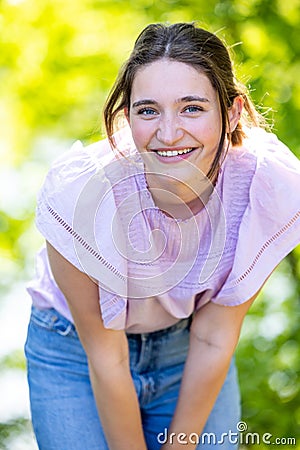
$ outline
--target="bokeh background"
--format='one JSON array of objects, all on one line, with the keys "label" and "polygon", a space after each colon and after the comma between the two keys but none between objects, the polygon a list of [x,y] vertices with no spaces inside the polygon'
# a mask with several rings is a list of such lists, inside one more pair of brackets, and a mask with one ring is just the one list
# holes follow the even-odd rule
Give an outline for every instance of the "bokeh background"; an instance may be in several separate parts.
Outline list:
[{"label": "bokeh background", "polygon": [[[99,139],[103,134],[101,113],[104,100],[123,60],[128,56],[137,35],[146,24],[159,21],[170,22],[198,20],[199,24],[223,37],[232,48],[237,75],[250,89],[254,100],[274,125],[272,130],[300,157],[300,26],[300,0],[295,0],[131,0],[0,0],[0,220],[1,242],[0,265],[0,448],[17,450],[36,449],[29,422],[29,410],[23,349],[31,301],[25,291],[26,282],[33,274],[35,253],[43,242],[34,225],[35,195],[52,160],[79,138],[86,144]],[[300,359],[300,248],[298,247],[280,265],[269,281],[246,319],[237,355],[243,399],[243,419],[252,433],[271,433],[274,437],[294,437],[298,441],[296,445],[284,447],[300,448],[300,383],[299,379]],[[247,448],[266,448],[270,446],[248,442]]]}]

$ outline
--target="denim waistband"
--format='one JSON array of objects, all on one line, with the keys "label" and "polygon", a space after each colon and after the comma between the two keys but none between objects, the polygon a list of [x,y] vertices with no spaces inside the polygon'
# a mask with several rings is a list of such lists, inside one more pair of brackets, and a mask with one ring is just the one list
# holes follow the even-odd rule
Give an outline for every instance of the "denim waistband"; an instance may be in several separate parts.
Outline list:
[{"label": "denim waistband", "polygon": [[[31,317],[34,322],[40,326],[50,329],[54,331],[57,331],[61,334],[67,335],[68,334],[77,335],[75,325],[59,312],[53,308],[42,309],[32,306],[32,313]],[[192,321],[192,316],[180,320],[172,326],[163,329],[145,333],[134,333],[126,332],[128,339],[138,340],[145,339],[158,339],[167,335],[171,335],[181,330],[189,329]]]}]

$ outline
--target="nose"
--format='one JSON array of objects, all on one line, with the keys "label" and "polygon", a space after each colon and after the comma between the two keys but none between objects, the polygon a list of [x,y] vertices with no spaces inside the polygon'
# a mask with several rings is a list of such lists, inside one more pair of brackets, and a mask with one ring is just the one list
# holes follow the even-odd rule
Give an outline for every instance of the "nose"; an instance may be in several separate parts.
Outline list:
[{"label": "nose", "polygon": [[167,146],[171,146],[177,143],[183,138],[184,132],[180,124],[180,121],[178,117],[173,115],[162,115],[159,121],[157,130],[156,135],[158,140],[163,144]]}]

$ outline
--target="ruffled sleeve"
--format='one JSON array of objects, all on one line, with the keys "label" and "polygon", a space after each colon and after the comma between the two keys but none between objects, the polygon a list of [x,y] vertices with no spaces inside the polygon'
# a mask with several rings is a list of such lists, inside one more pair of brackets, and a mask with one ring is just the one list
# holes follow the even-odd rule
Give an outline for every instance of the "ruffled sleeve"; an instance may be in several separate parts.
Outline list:
[{"label": "ruffled sleeve", "polygon": [[[249,195],[249,202],[241,221],[235,254],[231,271],[222,287],[212,301],[219,304],[230,306],[241,304],[249,299],[260,289],[267,278],[283,258],[299,244],[300,240],[300,161],[273,134],[269,134],[261,130],[254,130],[246,145],[251,153],[256,156],[256,170],[252,180]],[[235,193],[231,193],[238,196],[238,190],[235,186]]]},{"label": "ruffled sleeve", "polygon": [[92,159],[80,141],[77,141],[71,148],[53,163],[47,175],[43,185],[38,195],[36,214],[36,226],[43,236],[69,261],[78,269],[82,270],[80,263],[72,244],[73,239],[72,228],[74,209],[81,190],[86,183],[95,173],[97,169]]},{"label": "ruffled sleeve", "polygon": [[85,148],[80,142],[76,142],[70,150],[53,163],[38,197],[36,216],[36,225],[40,232],[53,247],[78,269],[99,281],[100,303],[104,324],[107,328],[124,329],[127,297],[126,292],[127,287],[126,278],[122,274],[127,271],[123,260],[115,249],[110,228],[107,224],[114,223],[118,227],[114,197],[110,182],[106,176],[105,169],[107,162],[113,160],[114,156],[106,140]]}]

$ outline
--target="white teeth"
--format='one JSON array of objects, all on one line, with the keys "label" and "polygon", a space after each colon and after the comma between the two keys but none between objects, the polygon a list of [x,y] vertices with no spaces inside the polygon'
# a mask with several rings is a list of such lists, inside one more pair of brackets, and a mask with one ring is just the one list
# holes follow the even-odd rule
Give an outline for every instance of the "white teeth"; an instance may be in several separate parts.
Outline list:
[{"label": "white teeth", "polygon": [[195,149],[193,148],[187,148],[183,150],[177,150],[179,151],[174,150],[162,151],[157,151],[157,153],[159,156],[168,157],[178,156],[179,155],[186,154]]}]

